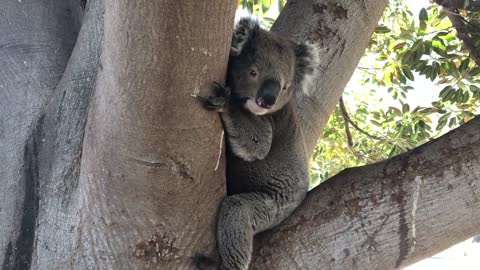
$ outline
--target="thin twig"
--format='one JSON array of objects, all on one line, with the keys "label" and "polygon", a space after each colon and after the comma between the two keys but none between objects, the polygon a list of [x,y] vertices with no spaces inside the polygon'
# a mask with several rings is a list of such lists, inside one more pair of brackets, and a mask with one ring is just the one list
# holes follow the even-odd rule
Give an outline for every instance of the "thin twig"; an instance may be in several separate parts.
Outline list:
[{"label": "thin twig", "polygon": [[386,141],[386,139],[381,137],[379,137],[372,135],[359,127],[356,123],[352,121],[347,112],[343,101],[343,98],[340,98],[340,102],[339,105],[345,120],[349,123],[357,130],[363,134],[375,140]]},{"label": "thin twig", "polygon": [[222,131],[221,138],[218,150],[219,150],[218,156],[216,164],[214,171],[217,171],[219,167],[220,162],[223,150],[224,131]]},{"label": "thin twig", "polygon": [[347,138],[347,142],[350,150],[357,158],[361,158],[365,159],[369,162],[372,163],[376,161],[362,154],[357,151],[356,150],[353,145],[353,141],[352,136],[350,131],[349,122],[351,121],[346,111],[346,109],[343,102],[343,98],[340,98],[340,107],[345,124],[345,131]]}]

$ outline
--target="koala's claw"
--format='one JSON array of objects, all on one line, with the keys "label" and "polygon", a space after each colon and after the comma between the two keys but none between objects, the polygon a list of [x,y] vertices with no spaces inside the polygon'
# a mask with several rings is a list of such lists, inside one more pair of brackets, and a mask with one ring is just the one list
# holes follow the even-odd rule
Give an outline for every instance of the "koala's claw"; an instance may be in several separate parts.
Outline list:
[{"label": "koala's claw", "polygon": [[203,102],[204,106],[206,109],[220,112],[224,111],[224,109],[226,106],[226,102],[225,98],[221,97],[209,96],[205,97],[199,97],[199,99]]},{"label": "koala's claw", "polygon": [[213,82],[213,83],[215,86],[215,93],[217,97],[222,97],[229,98],[231,93],[230,88],[223,85],[217,82]]}]

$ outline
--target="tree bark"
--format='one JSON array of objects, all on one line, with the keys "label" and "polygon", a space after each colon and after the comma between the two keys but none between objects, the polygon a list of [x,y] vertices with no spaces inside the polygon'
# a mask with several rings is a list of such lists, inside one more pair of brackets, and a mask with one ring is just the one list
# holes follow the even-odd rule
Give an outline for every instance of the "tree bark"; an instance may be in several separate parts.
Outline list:
[{"label": "tree bark", "polygon": [[475,62],[478,67],[480,67],[480,48],[476,48],[475,39],[468,32],[466,23],[460,14],[454,9],[445,7],[446,11],[448,12],[448,16],[457,33],[457,37],[462,41],[464,46],[470,54],[470,58]]},{"label": "tree bark", "polygon": [[476,0],[434,0],[434,2],[446,8],[457,9],[465,9],[467,10],[480,7],[480,1]]},{"label": "tree bark", "polygon": [[38,145],[41,141],[34,131],[40,122],[42,110],[55,94],[55,87],[62,75],[74,45],[81,23],[83,9],[77,1],[69,0],[61,1],[45,0],[26,3],[21,1],[2,1],[0,7],[0,154],[0,263],[3,269],[25,269],[30,266],[35,238],[35,230],[37,222],[39,199],[38,184],[39,186],[37,157]]}]

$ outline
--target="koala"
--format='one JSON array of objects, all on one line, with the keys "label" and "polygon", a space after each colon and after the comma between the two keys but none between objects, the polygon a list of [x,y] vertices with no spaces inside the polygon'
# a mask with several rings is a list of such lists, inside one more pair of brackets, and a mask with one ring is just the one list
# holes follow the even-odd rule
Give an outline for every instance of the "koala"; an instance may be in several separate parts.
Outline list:
[{"label": "koala", "polygon": [[256,234],[275,227],[291,214],[300,205],[307,193],[309,184],[308,155],[292,101],[295,96],[308,94],[308,82],[315,76],[318,65],[318,53],[314,46],[304,43],[298,43],[261,28],[256,20],[249,18],[241,18],[237,24],[233,35],[227,77],[226,88],[217,84],[216,95],[200,98],[208,109],[220,112],[227,139],[226,163],[227,195],[222,202],[219,210],[217,228],[217,239],[220,258],[219,264],[205,256],[198,256],[193,259],[199,269],[227,269],[244,270],[248,269],[252,254],[253,237]]}]

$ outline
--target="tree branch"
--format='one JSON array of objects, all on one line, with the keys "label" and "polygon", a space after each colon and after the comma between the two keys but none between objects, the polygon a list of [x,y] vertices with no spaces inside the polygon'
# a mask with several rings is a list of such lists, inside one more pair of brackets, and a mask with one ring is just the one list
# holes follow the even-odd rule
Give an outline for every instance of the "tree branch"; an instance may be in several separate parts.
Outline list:
[{"label": "tree branch", "polygon": [[[370,163],[376,162],[375,161],[367,156],[365,156],[360,153],[354,148],[353,141],[349,126],[349,123],[353,122],[349,117],[344,104],[343,99],[344,98],[340,98],[339,104],[343,118],[344,118],[345,128],[345,132],[347,137],[347,141],[349,148],[354,155],[358,158],[366,159]],[[355,125],[354,127],[358,130],[370,136],[370,135]]]},{"label": "tree branch", "polygon": [[376,140],[385,141],[385,138],[383,138],[376,136],[372,135],[359,127],[349,116],[347,112],[342,98],[340,100],[340,107],[342,111],[342,114],[348,123],[349,123],[357,130],[361,133],[372,139]]},{"label": "tree branch", "polygon": [[255,243],[256,250],[253,269],[387,269],[400,268],[432,255],[458,242],[473,236],[480,232],[480,127],[480,116],[459,128],[414,150],[383,162],[346,170],[321,185],[309,193],[308,197],[300,209],[279,227],[258,237]]},{"label": "tree branch", "polygon": [[448,17],[452,23],[457,32],[458,38],[462,41],[464,46],[469,52],[470,56],[480,68],[480,48],[476,48],[475,44],[473,40],[470,36],[467,30],[465,22],[462,17],[455,9],[451,8],[446,8],[448,12]]},{"label": "tree branch", "polygon": [[476,0],[434,0],[435,3],[444,7],[444,8],[455,9],[462,9],[469,10],[480,7],[480,1]]},{"label": "tree branch", "polygon": [[312,153],[323,128],[341,96],[343,91],[365,50],[375,27],[387,4],[387,0],[368,0],[364,1],[330,0],[321,1],[305,0],[288,2],[273,26],[271,30],[299,40],[307,40],[316,44],[321,49],[320,57],[321,61],[319,78],[315,82],[313,86],[313,94],[296,101],[303,133],[305,137],[308,152]]}]

